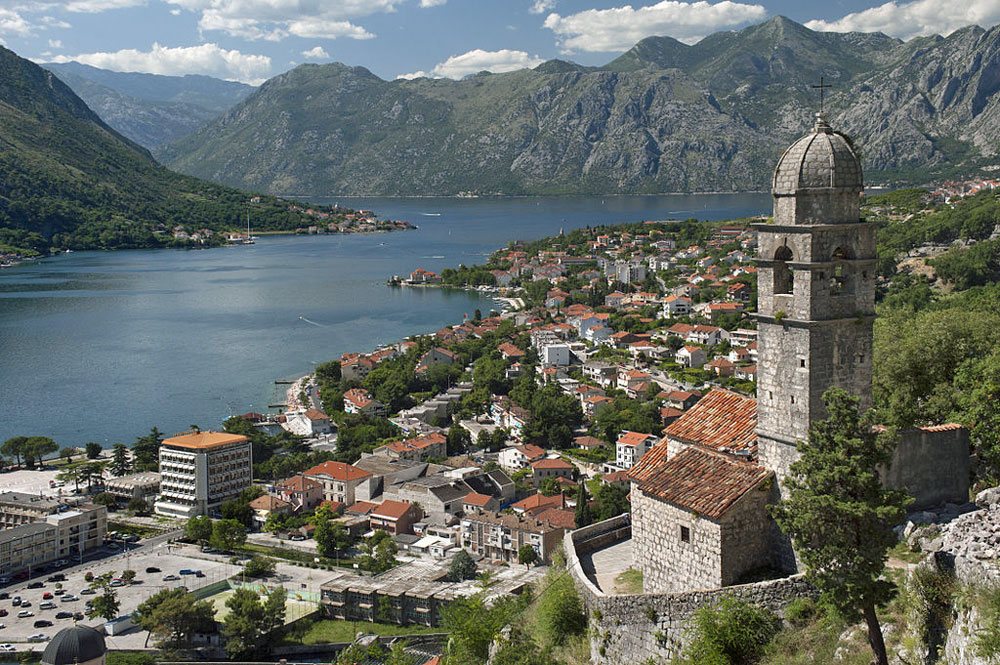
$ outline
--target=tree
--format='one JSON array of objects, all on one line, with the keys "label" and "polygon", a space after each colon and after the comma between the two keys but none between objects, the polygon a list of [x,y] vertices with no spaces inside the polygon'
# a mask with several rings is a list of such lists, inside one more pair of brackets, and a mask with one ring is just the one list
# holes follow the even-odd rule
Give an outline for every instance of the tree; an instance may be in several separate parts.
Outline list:
[{"label": "tree", "polygon": [[471,437],[469,431],[457,423],[453,423],[449,429],[447,435],[447,455],[456,455],[467,450],[471,443]]},{"label": "tree", "polygon": [[144,499],[137,497],[133,497],[127,504],[126,509],[134,514],[141,515],[148,514],[150,511],[150,506]]},{"label": "tree", "polygon": [[212,538],[213,532],[213,521],[207,516],[196,516],[189,518],[184,528],[184,538],[192,542],[199,543],[206,543]]},{"label": "tree", "polygon": [[361,547],[363,554],[361,558],[361,568],[377,574],[390,569],[398,563],[394,556],[397,550],[396,544],[389,533],[383,530],[377,530]]},{"label": "tree", "polygon": [[92,460],[97,458],[101,455],[102,449],[101,445],[95,442],[88,442],[85,444],[86,458]]},{"label": "tree", "polygon": [[555,478],[551,477],[543,480],[539,485],[538,492],[545,496],[553,496],[561,492],[561,486]]},{"label": "tree", "polygon": [[342,553],[351,546],[353,539],[349,532],[343,524],[332,520],[328,509],[317,510],[316,528],[314,534],[318,552],[322,557],[332,558]]},{"label": "tree", "polygon": [[120,605],[115,587],[111,586],[111,582],[115,575],[115,571],[110,571],[101,575],[97,576],[90,582],[89,587],[97,593],[92,599],[92,605],[97,615],[109,621],[117,618]]},{"label": "tree", "polygon": [[81,478],[80,467],[73,466],[75,467],[66,468],[57,475],[57,479],[63,482],[73,482],[77,493],[79,490],[79,483]]},{"label": "tree", "polygon": [[224,519],[218,521],[213,524],[212,533],[210,541],[213,546],[225,550],[235,550],[244,544],[246,540],[246,529],[243,524],[235,520],[229,519]]},{"label": "tree", "polygon": [[183,589],[163,589],[139,605],[132,619],[144,630],[149,631],[162,646],[175,647],[186,645],[189,634],[197,632],[210,632],[214,627],[215,610],[210,601],[196,601],[192,595]]},{"label": "tree", "polygon": [[20,466],[25,444],[28,438],[24,436],[18,436],[7,439],[0,447],[0,453],[9,457],[15,457],[18,466]]},{"label": "tree", "polygon": [[597,503],[597,509],[593,517],[597,521],[602,521],[629,512],[630,508],[627,492],[624,488],[616,485],[599,483],[594,493],[594,498]]},{"label": "tree", "polygon": [[593,519],[588,502],[589,500],[586,488],[586,483],[582,478],[579,484],[576,498],[575,519],[576,528],[587,526],[593,522]]},{"label": "tree", "polygon": [[531,545],[522,545],[518,551],[518,562],[525,565],[528,568],[539,560],[537,552]]},{"label": "tree", "polygon": [[476,575],[476,564],[466,550],[461,549],[453,558],[450,564],[448,576],[449,581],[456,582],[474,578]]},{"label": "tree", "polygon": [[272,575],[275,570],[275,563],[273,559],[259,555],[255,555],[244,565],[244,573],[249,577],[266,577]]},{"label": "tree", "polygon": [[136,576],[136,571],[131,569],[126,569],[121,574],[120,578],[128,584],[132,583]]},{"label": "tree", "polygon": [[117,497],[108,492],[101,492],[96,495],[92,499],[95,504],[102,505],[111,508],[117,505]]},{"label": "tree", "polygon": [[265,635],[267,636],[269,643],[274,643],[279,635],[279,631],[283,628],[286,610],[287,592],[283,587],[277,587],[268,594],[267,600],[263,603],[264,625]]},{"label": "tree", "polygon": [[253,510],[251,509],[248,501],[243,501],[238,498],[223,503],[220,507],[221,514],[224,519],[236,521],[248,528],[252,526]]},{"label": "tree", "polygon": [[45,456],[57,452],[59,448],[58,444],[49,437],[35,436],[26,438],[21,448],[21,453],[25,460],[25,463],[30,467],[34,466],[34,462],[37,460],[40,466]]},{"label": "tree", "polygon": [[112,460],[110,466],[110,470],[113,476],[120,477],[126,475],[131,471],[131,463],[129,459],[127,447],[123,444],[117,442],[113,447]]},{"label": "tree", "polygon": [[158,468],[159,452],[159,448],[162,441],[162,435],[158,428],[153,427],[148,435],[142,437],[138,437],[132,448],[132,455],[133,467],[135,471],[153,471]]},{"label": "tree", "polygon": [[67,464],[72,462],[72,457],[77,453],[77,449],[73,447],[63,447],[60,451],[60,457],[65,460]]},{"label": "tree", "polygon": [[248,660],[255,654],[260,655],[265,645],[265,621],[264,610],[255,591],[239,587],[225,603],[229,611],[223,621],[222,635],[225,639],[226,654],[233,660]]},{"label": "tree", "polygon": [[568,636],[581,633],[586,628],[586,618],[581,601],[571,580],[564,570],[552,568],[547,574],[542,595],[538,598],[537,613],[539,627],[552,644],[561,644]]},{"label": "tree", "polygon": [[886,665],[888,661],[881,629],[875,607],[889,598],[891,584],[882,578],[888,549],[898,541],[893,528],[904,520],[909,499],[903,491],[884,489],[878,469],[888,465],[897,442],[893,432],[876,430],[872,411],[859,414],[859,399],[838,388],[830,388],[823,397],[829,417],[811,424],[808,441],[799,443],[800,459],[792,464],[790,475],[784,478],[789,497],[773,507],[772,514],[784,533],[790,537],[805,565],[807,578],[849,622],[864,617],[867,627],[869,644],[878,665]]}]

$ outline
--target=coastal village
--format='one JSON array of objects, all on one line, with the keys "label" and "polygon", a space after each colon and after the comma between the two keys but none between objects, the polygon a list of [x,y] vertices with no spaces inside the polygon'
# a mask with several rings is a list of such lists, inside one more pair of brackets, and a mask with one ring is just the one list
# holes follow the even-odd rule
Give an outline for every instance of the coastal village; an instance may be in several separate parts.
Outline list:
[{"label": "coastal village", "polygon": [[[60,469],[45,469],[40,459],[55,450],[41,436],[10,439],[1,452],[17,458],[0,509],[0,582],[14,586],[16,617],[6,615],[4,652],[49,642],[47,612],[75,601],[53,619],[91,622],[78,636],[117,649],[182,646],[205,658],[291,657],[363,649],[408,649],[408,662],[434,664],[445,654],[450,609],[480,602],[482,611],[563,582],[588,625],[589,661],[597,663],[667,662],[689,643],[691,617],[714,598],[735,597],[777,613],[811,595],[787,536],[775,527],[768,508],[784,496],[786,479],[831,384],[849,387],[863,405],[871,404],[875,276],[875,225],[860,218],[861,171],[855,155],[818,113],[814,131],[787,150],[775,173],[775,216],[714,224],[666,220],[581,229],[497,250],[483,266],[458,266],[435,273],[419,267],[390,285],[466,288],[491,295],[496,306],[429,334],[417,335],[374,349],[346,352],[290,384],[278,412],[231,416],[219,430],[197,428],[165,437],[155,429],[130,448],[63,450]],[[915,511],[902,532],[918,551],[942,552],[949,528],[993,530],[995,496],[987,493],[970,503],[969,429],[948,422],[898,432],[899,443],[880,483],[909,492]],[[958,536],[948,541],[974,577],[993,550],[971,549]],[[167,599],[202,619],[195,624],[159,614]],[[228,618],[257,607],[269,627]]]}]

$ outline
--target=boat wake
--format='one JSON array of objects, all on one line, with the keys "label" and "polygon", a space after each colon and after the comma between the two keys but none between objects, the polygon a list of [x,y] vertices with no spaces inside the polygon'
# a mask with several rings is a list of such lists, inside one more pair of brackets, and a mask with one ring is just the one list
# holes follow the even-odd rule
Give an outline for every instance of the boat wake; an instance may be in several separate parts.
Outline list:
[{"label": "boat wake", "polygon": [[304,322],[319,327],[326,327],[324,325],[311,320],[303,316],[299,316],[298,318]]},{"label": "boat wake", "polygon": [[420,258],[429,259],[441,259],[446,258],[442,255],[435,255],[431,256],[424,256]]},{"label": "boat wake", "polygon": [[440,217],[442,213],[436,212],[438,213],[428,213],[424,212],[426,213],[419,213],[423,216],[429,216]]}]

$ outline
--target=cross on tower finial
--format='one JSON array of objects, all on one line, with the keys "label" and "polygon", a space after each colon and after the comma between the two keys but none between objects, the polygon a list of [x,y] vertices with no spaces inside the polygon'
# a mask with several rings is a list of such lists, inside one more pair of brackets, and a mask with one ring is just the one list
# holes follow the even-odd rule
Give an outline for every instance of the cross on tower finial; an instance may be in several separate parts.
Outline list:
[{"label": "cross on tower finial", "polygon": [[820,85],[812,85],[811,87],[815,89],[819,89],[820,93],[820,113],[824,113],[824,93],[826,88],[832,88],[832,85],[824,83],[824,78],[825,77],[821,76]]}]

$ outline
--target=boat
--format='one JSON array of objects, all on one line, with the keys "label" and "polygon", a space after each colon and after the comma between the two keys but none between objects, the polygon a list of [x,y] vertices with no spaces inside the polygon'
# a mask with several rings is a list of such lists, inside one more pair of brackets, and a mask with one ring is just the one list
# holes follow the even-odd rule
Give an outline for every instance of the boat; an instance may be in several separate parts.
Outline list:
[{"label": "boat", "polygon": [[250,208],[248,204],[247,215],[247,234],[246,238],[242,242],[242,244],[255,244],[255,238],[251,235],[250,218]]}]

